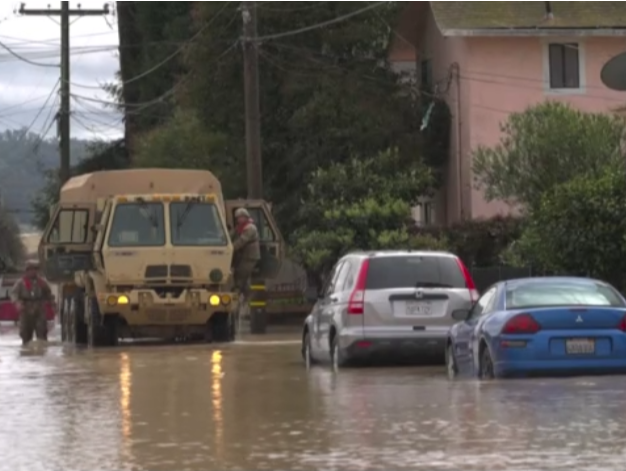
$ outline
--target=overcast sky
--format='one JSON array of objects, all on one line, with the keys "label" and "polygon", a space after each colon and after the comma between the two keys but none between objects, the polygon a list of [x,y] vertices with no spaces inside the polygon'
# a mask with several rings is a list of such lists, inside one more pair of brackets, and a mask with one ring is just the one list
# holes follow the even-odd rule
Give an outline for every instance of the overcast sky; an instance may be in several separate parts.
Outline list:
[{"label": "overcast sky", "polygon": [[[51,117],[58,108],[58,92],[48,99],[59,79],[59,68],[31,65],[13,56],[4,48],[0,46],[0,129],[20,128],[32,125],[33,132],[42,133],[49,127]],[[72,94],[92,99],[111,101],[111,97],[98,88],[100,84],[113,81],[119,66],[117,49],[118,38],[116,17],[110,16],[73,18],[70,29],[71,43],[71,72]],[[20,16],[13,11],[19,9],[20,3],[2,0],[0,4],[0,43],[25,58],[38,63],[56,65],[60,62],[60,28],[57,17]],[[111,139],[122,135],[121,115],[102,104],[76,98],[72,102],[72,137]],[[60,8],[61,2],[27,1],[26,8]],[[102,8],[105,2],[101,1],[70,2],[71,8],[77,8],[79,4],[84,8]],[[53,137],[56,133],[56,126],[51,126],[47,137]]]}]

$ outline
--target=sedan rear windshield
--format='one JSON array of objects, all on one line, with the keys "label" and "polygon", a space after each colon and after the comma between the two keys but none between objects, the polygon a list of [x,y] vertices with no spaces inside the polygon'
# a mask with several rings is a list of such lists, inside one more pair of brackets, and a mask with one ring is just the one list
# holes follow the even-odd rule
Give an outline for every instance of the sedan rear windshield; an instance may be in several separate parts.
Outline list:
[{"label": "sedan rear windshield", "polygon": [[508,288],[506,292],[506,305],[508,309],[520,309],[538,307],[577,306],[602,307],[622,307],[626,305],[616,290],[609,286],[600,283],[550,282],[544,280],[540,282],[526,283]]},{"label": "sedan rear windshield", "polygon": [[378,257],[370,258],[366,289],[371,290],[378,290],[400,288],[411,288],[422,287],[463,289],[467,288],[465,280],[457,261],[451,257],[410,255],[412,256],[398,256]]}]

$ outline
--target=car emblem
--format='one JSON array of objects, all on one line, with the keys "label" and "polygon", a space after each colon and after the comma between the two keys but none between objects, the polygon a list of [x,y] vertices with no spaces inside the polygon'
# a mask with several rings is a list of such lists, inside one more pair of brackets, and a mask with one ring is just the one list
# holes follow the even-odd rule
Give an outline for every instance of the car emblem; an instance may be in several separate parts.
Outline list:
[{"label": "car emblem", "polygon": [[577,319],[576,318],[576,323],[583,323],[583,318],[579,315]]},{"label": "car emblem", "polygon": [[422,299],[424,295],[425,294],[421,291],[416,291],[415,295],[416,299]]}]

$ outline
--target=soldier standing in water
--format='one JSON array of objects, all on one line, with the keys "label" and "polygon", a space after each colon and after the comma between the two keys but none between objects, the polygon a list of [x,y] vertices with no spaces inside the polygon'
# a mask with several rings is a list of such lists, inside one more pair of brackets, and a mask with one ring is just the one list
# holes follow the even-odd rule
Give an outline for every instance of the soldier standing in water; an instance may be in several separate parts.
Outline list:
[{"label": "soldier standing in water", "polygon": [[19,328],[22,345],[26,346],[32,341],[35,333],[38,340],[47,341],[47,334],[48,329],[46,315],[46,303],[53,300],[52,292],[50,287],[44,279],[40,277],[38,263],[33,261],[29,261],[26,267],[26,271],[23,277],[17,281],[12,290],[11,297],[19,312]]}]

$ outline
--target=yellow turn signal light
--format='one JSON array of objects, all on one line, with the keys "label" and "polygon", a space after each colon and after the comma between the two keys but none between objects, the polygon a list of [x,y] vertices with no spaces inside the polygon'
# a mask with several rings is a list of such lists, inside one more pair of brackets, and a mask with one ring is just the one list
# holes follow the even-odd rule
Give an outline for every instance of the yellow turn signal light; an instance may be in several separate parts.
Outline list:
[{"label": "yellow turn signal light", "polygon": [[232,300],[230,296],[228,295],[224,295],[221,297],[221,301],[224,306],[225,304],[225,306],[230,304]]},{"label": "yellow turn signal light", "polygon": [[112,295],[107,298],[107,303],[109,306],[124,305],[128,305],[129,303],[129,299],[127,296],[123,295],[119,296]]},{"label": "yellow turn signal light", "polygon": [[210,305],[216,307],[214,306],[219,306],[221,301],[219,296],[215,295],[211,295],[213,296],[210,296],[209,301]]}]

